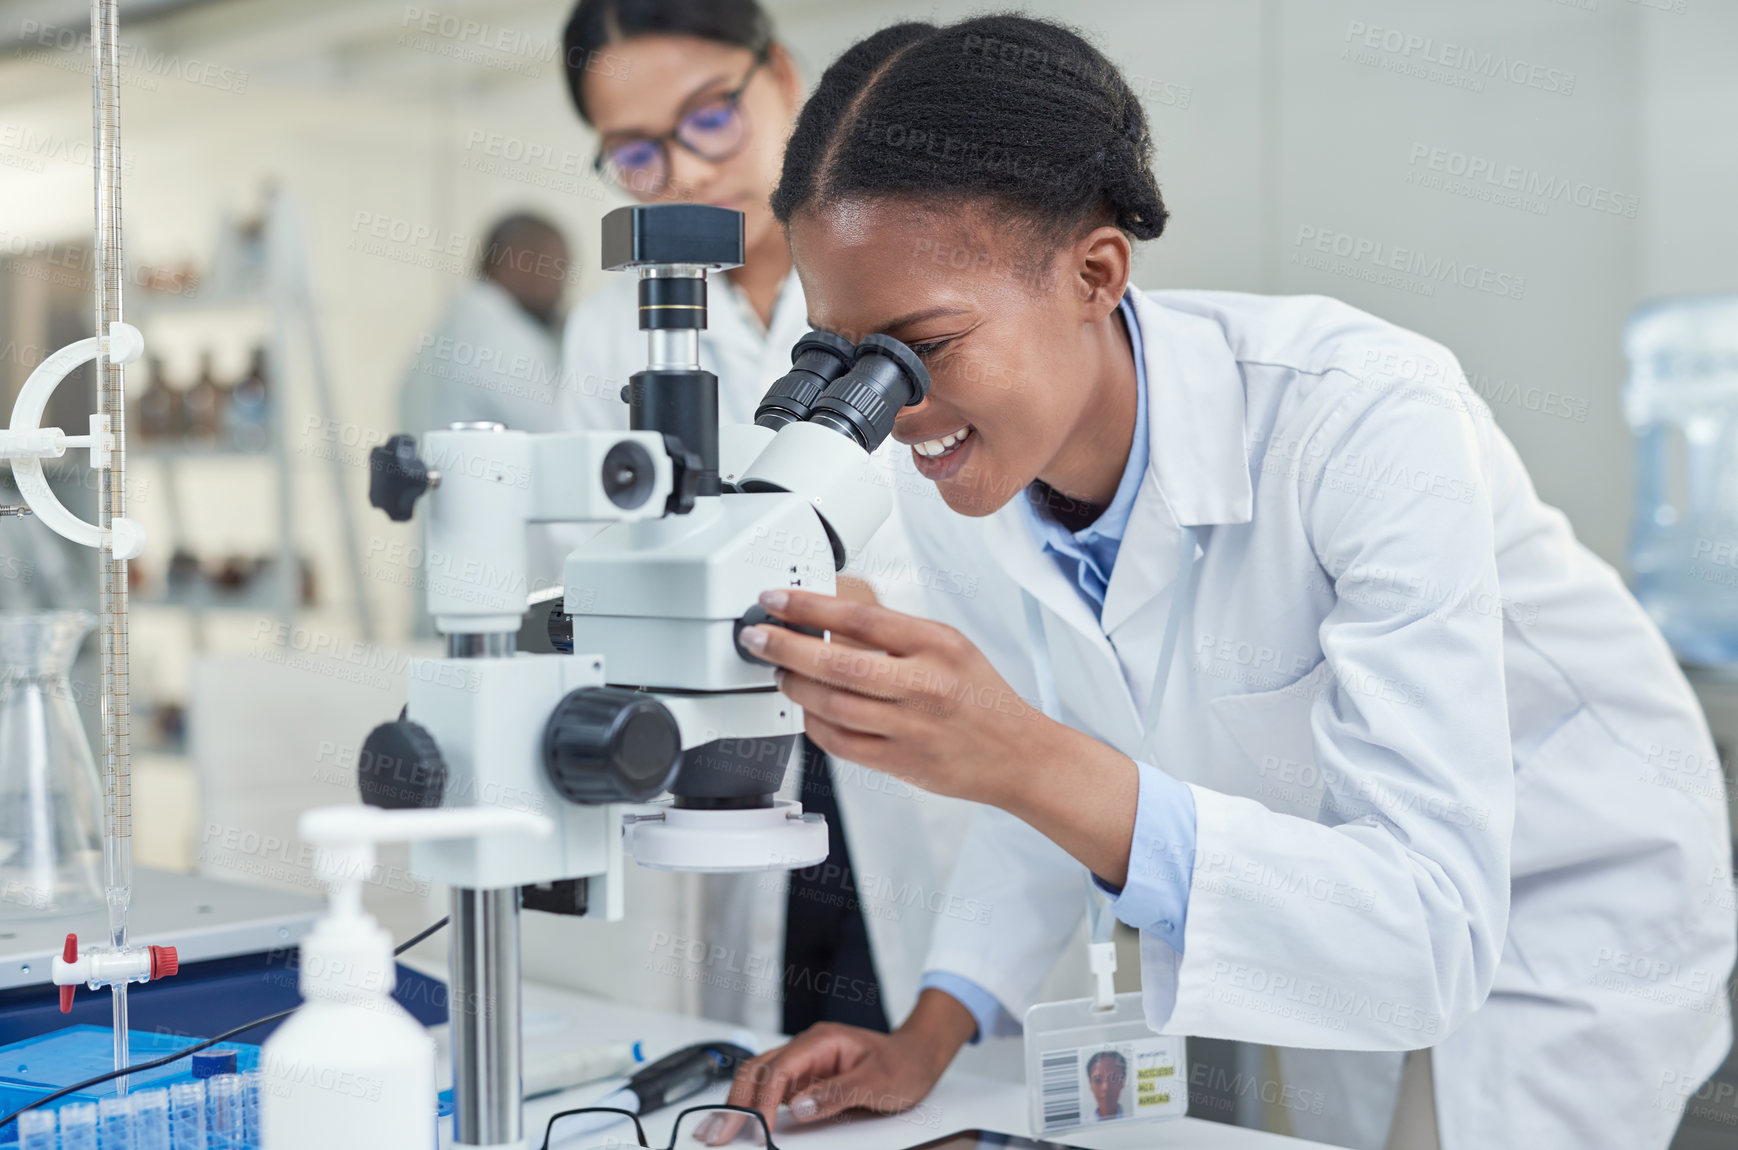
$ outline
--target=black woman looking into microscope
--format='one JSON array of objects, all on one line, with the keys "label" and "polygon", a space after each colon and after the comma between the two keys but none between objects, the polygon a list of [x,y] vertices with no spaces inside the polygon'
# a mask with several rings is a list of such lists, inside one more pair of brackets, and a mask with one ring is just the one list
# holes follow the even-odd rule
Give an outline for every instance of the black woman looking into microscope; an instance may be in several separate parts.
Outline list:
[{"label": "black woman looking into microscope", "polygon": [[[806,713],[807,734],[828,752],[982,805],[952,879],[952,895],[995,909],[988,922],[942,917],[916,1009],[889,1035],[824,1023],[743,1067],[729,1100],[810,1123],[854,1107],[896,1111],[922,1100],[964,1043],[1015,1029],[1087,907],[1084,873],[1141,939],[1143,1008],[1152,1029],[1279,1046],[1285,1080],[1322,1089],[1326,1114],[1295,1132],[1357,1147],[1665,1147],[1678,1115],[1653,1101],[1660,1081],[1701,1082],[1731,1044],[1722,972],[1672,1002],[1596,977],[1612,955],[1644,953],[1668,970],[1730,971],[1734,923],[1700,901],[1710,881],[1730,883],[1725,799],[1654,785],[1645,768],[1649,747],[1715,755],[1696,701],[1661,636],[1618,579],[1537,496],[1521,461],[1444,346],[1330,299],[1130,288],[1133,247],[1167,226],[1144,110],[1117,69],[1073,31],[1037,19],[992,15],[945,27],[904,23],[863,39],[828,68],[797,119],[771,206],[786,231],[813,325],[857,338],[876,331],[906,342],[927,364],[934,388],[893,430],[952,513],[913,497],[903,510],[918,558],[973,571],[979,589],[930,621],[869,604],[789,591],[762,600],[782,620],[830,631],[833,643],[774,626],[744,631]],[[1523,628],[1501,606],[1516,600],[1538,607]],[[736,1123],[721,1119],[705,1140],[728,1142]],[[1436,365],[1426,384],[1396,366]]]}]

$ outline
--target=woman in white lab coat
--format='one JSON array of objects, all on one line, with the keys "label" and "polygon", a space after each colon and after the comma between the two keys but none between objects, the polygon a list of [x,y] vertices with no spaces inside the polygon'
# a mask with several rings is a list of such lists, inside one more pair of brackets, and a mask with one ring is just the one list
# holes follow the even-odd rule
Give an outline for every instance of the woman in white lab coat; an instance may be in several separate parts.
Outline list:
[{"label": "woman in white lab coat", "polygon": [[[900,1021],[917,998],[920,969],[938,916],[903,904],[912,897],[938,900],[969,811],[961,804],[846,763],[833,762],[824,777],[809,777],[808,803],[834,802],[841,827],[827,865],[797,874],[794,896],[784,874],[704,877],[630,873],[629,923],[597,931],[587,944],[617,950],[617,960],[590,961],[580,973],[557,938],[534,940],[527,953],[539,973],[571,981],[577,974],[595,989],[773,1030],[806,1025],[804,1010]],[[755,0],[584,0],[575,9],[563,35],[569,89],[578,112],[599,135],[598,173],[645,202],[708,202],[744,213],[745,264],[709,278],[709,326],[701,333],[700,362],[718,375],[720,422],[749,424],[767,387],[790,369],[792,347],[810,326],[784,234],[768,203],[803,90],[795,65]],[[615,275],[569,315],[564,338],[564,410],[570,427],[626,428],[622,387],[647,362],[632,276]],[[923,601],[896,524],[878,534],[851,570],[860,591],[912,610]],[[806,913],[794,941],[787,931],[787,905]],[[791,998],[818,984],[828,989],[797,1010]],[[907,462],[888,482],[922,483]],[[787,798],[799,794],[799,767],[787,773]],[[553,933],[570,928],[541,921],[528,929]],[[884,457],[906,457],[890,443]]]},{"label": "woman in white lab coat", "polygon": [[867,651],[768,626],[752,634],[825,749],[989,807],[963,846],[951,896],[991,912],[942,922],[917,1010],[890,1036],[822,1026],[743,1068],[731,1100],[813,1121],[854,1105],[895,1110],[922,1098],[963,1042],[1019,1019],[1083,913],[1082,863],[1141,935],[1143,999],[1154,1029],[1283,1046],[1286,1083],[1322,1091],[1322,1115],[1293,1113],[1294,1130],[1358,1147],[1661,1147],[1732,1037],[1723,994],[1734,956],[1729,827],[1708,729],[1666,645],[1611,569],[1576,542],[1563,515],[1539,502],[1521,462],[1446,348],[1327,298],[1128,290],[1131,241],[1156,237],[1165,223],[1142,106],[1110,63],[1068,30],[1022,17],[988,17],[945,28],[903,24],[861,41],[829,69],[797,122],[776,196],[817,327],[899,337],[926,359],[934,388],[893,430],[961,519],[909,513],[918,553],[980,576],[976,597],[955,602],[954,627],[794,591],[766,598],[775,615],[862,643]]}]

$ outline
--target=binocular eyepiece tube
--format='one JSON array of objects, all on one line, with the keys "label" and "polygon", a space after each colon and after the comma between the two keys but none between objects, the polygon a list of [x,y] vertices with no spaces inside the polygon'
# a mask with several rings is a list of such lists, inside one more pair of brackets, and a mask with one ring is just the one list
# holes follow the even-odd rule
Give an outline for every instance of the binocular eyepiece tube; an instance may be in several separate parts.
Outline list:
[{"label": "binocular eyepiece tube", "polygon": [[802,337],[792,349],[792,370],[772,384],[764,396],[756,413],[755,424],[776,431],[791,423],[806,421],[830,384],[852,366],[856,348],[843,337],[824,331],[812,330]]},{"label": "binocular eyepiece tube", "polygon": [[756,424],[776,431],[794,422],[813,422],[851,439],[868,452],[875,452],[890,433],[899,409],[922,402],[932,383],[922,361],[904,343],[883,334],[872,334],[854,347],[840,335],[813,330],[797,342],[792,353],[792,370],[770,386],[756,414]]}]

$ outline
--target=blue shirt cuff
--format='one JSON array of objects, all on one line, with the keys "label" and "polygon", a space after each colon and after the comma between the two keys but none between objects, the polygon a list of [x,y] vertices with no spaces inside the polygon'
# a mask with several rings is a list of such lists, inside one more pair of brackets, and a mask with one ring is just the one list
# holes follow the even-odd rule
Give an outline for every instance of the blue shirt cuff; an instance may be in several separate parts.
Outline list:
[{"label": "blue shirt cuff", "polygon": [[1111,910],[1120,920],[1182,953],[1196,842],[1196,810],[1191,788],[1149,764],[1138,762],[1139,784],[1135,827],[1126,882],[1120,891],[1094,876],[1095,883],[1110,896]]},{"label": "blue shirt cuff", "polygon": [[1009,1036],[1020,1034],[1020,1026],[1002,1006],[995,996],[978,984],[962,976],[942,971],[931,971],[924,974],[920,983],[920,990],[932,988],[940,990],[955,998],[970,1012],[977,1024],[977,1032],[970,1041],[974,1045],[986,1036]]}]

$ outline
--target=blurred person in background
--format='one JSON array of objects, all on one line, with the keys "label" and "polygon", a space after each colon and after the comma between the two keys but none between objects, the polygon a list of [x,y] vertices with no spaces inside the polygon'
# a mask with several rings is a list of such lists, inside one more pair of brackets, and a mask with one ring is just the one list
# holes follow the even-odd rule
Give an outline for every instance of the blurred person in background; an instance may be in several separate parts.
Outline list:
[{"label": "blurred person in background", "polygon": [[[476,276],[456,293],[439,322],[421,335],[414,360],[403,381],[400,394],[400,427],[417,437],[457,422],[498,422],[511,429],[546,433],[563,429],[570,421],[559,409],[561,304],[570,266],[569,246],[557,225],[540,216],[522,211],[500,218],[490,230],[479,253]],[[538,524],[529,528],[528,593],[559,584],[562,558],[584,535],[570,525]],[[425,639],[435,634],[420,589],[415,594],[414,632]]]},{"label": "blurred person in background", "polygon": [[559,229],[546,219],[526,212],[500,218],[491,228],[479,256],[476,277],[459,290],[436,325],[421,336],[414,361],[403,382],[400,399],[402,426],[415,435],[456,422],[494,421],[516,430],[545,432],[563,429],[556,402],[560,372],[560,309],[569,263],[569,247]]},{"label": "blurred person in background", "polygon": [[[916,1002],[921,964],[938,914],[912,901],[939,898],[965,816],[963,805],[829,759],[808,745],[787,771],[783,793],[829,821],[831,853],[823,866],[789,873],[702,877],[630,872],[629,924],[612,938],[602,931],[587,946],[624,946],[670,960],[680,948],[657,943],[704,941],[708,953],[728,953],[730,970],[760,969],[760,979],[712,971],[646,972],[647,962],[632,962],[587,988],[790,1034],[827,1021],[885,1031]],[[700,333],[700,363],[718,376],[720,424],[750,423],[766,387],[790,369],[792,346],[809,330],[807,307],[783,231],[768,205],[804,89],[793,60],[755,0],[580,0],[564,32],[566,75],[577,112],[600,138],[595,166],[599,175],[644,203],[707,203],[744,214],[745,265],[710,277],[708,327]],[[584,429],[627,429],[630,416],[621,389],[646,363],[646,337],[639,329],[636,278],[611,274],[601,289],[570,313],[564,338],[565,407]],[[878,593],[917,613],[925,591],[908,577],[889,585],[874,574],[901,571],[903,530],[891,521],[840,582],[840,594],[872,601]],[[610,963],[592,962],[566,976],[597,979]],[[526,948],[527,967],[548,960]]]}]

